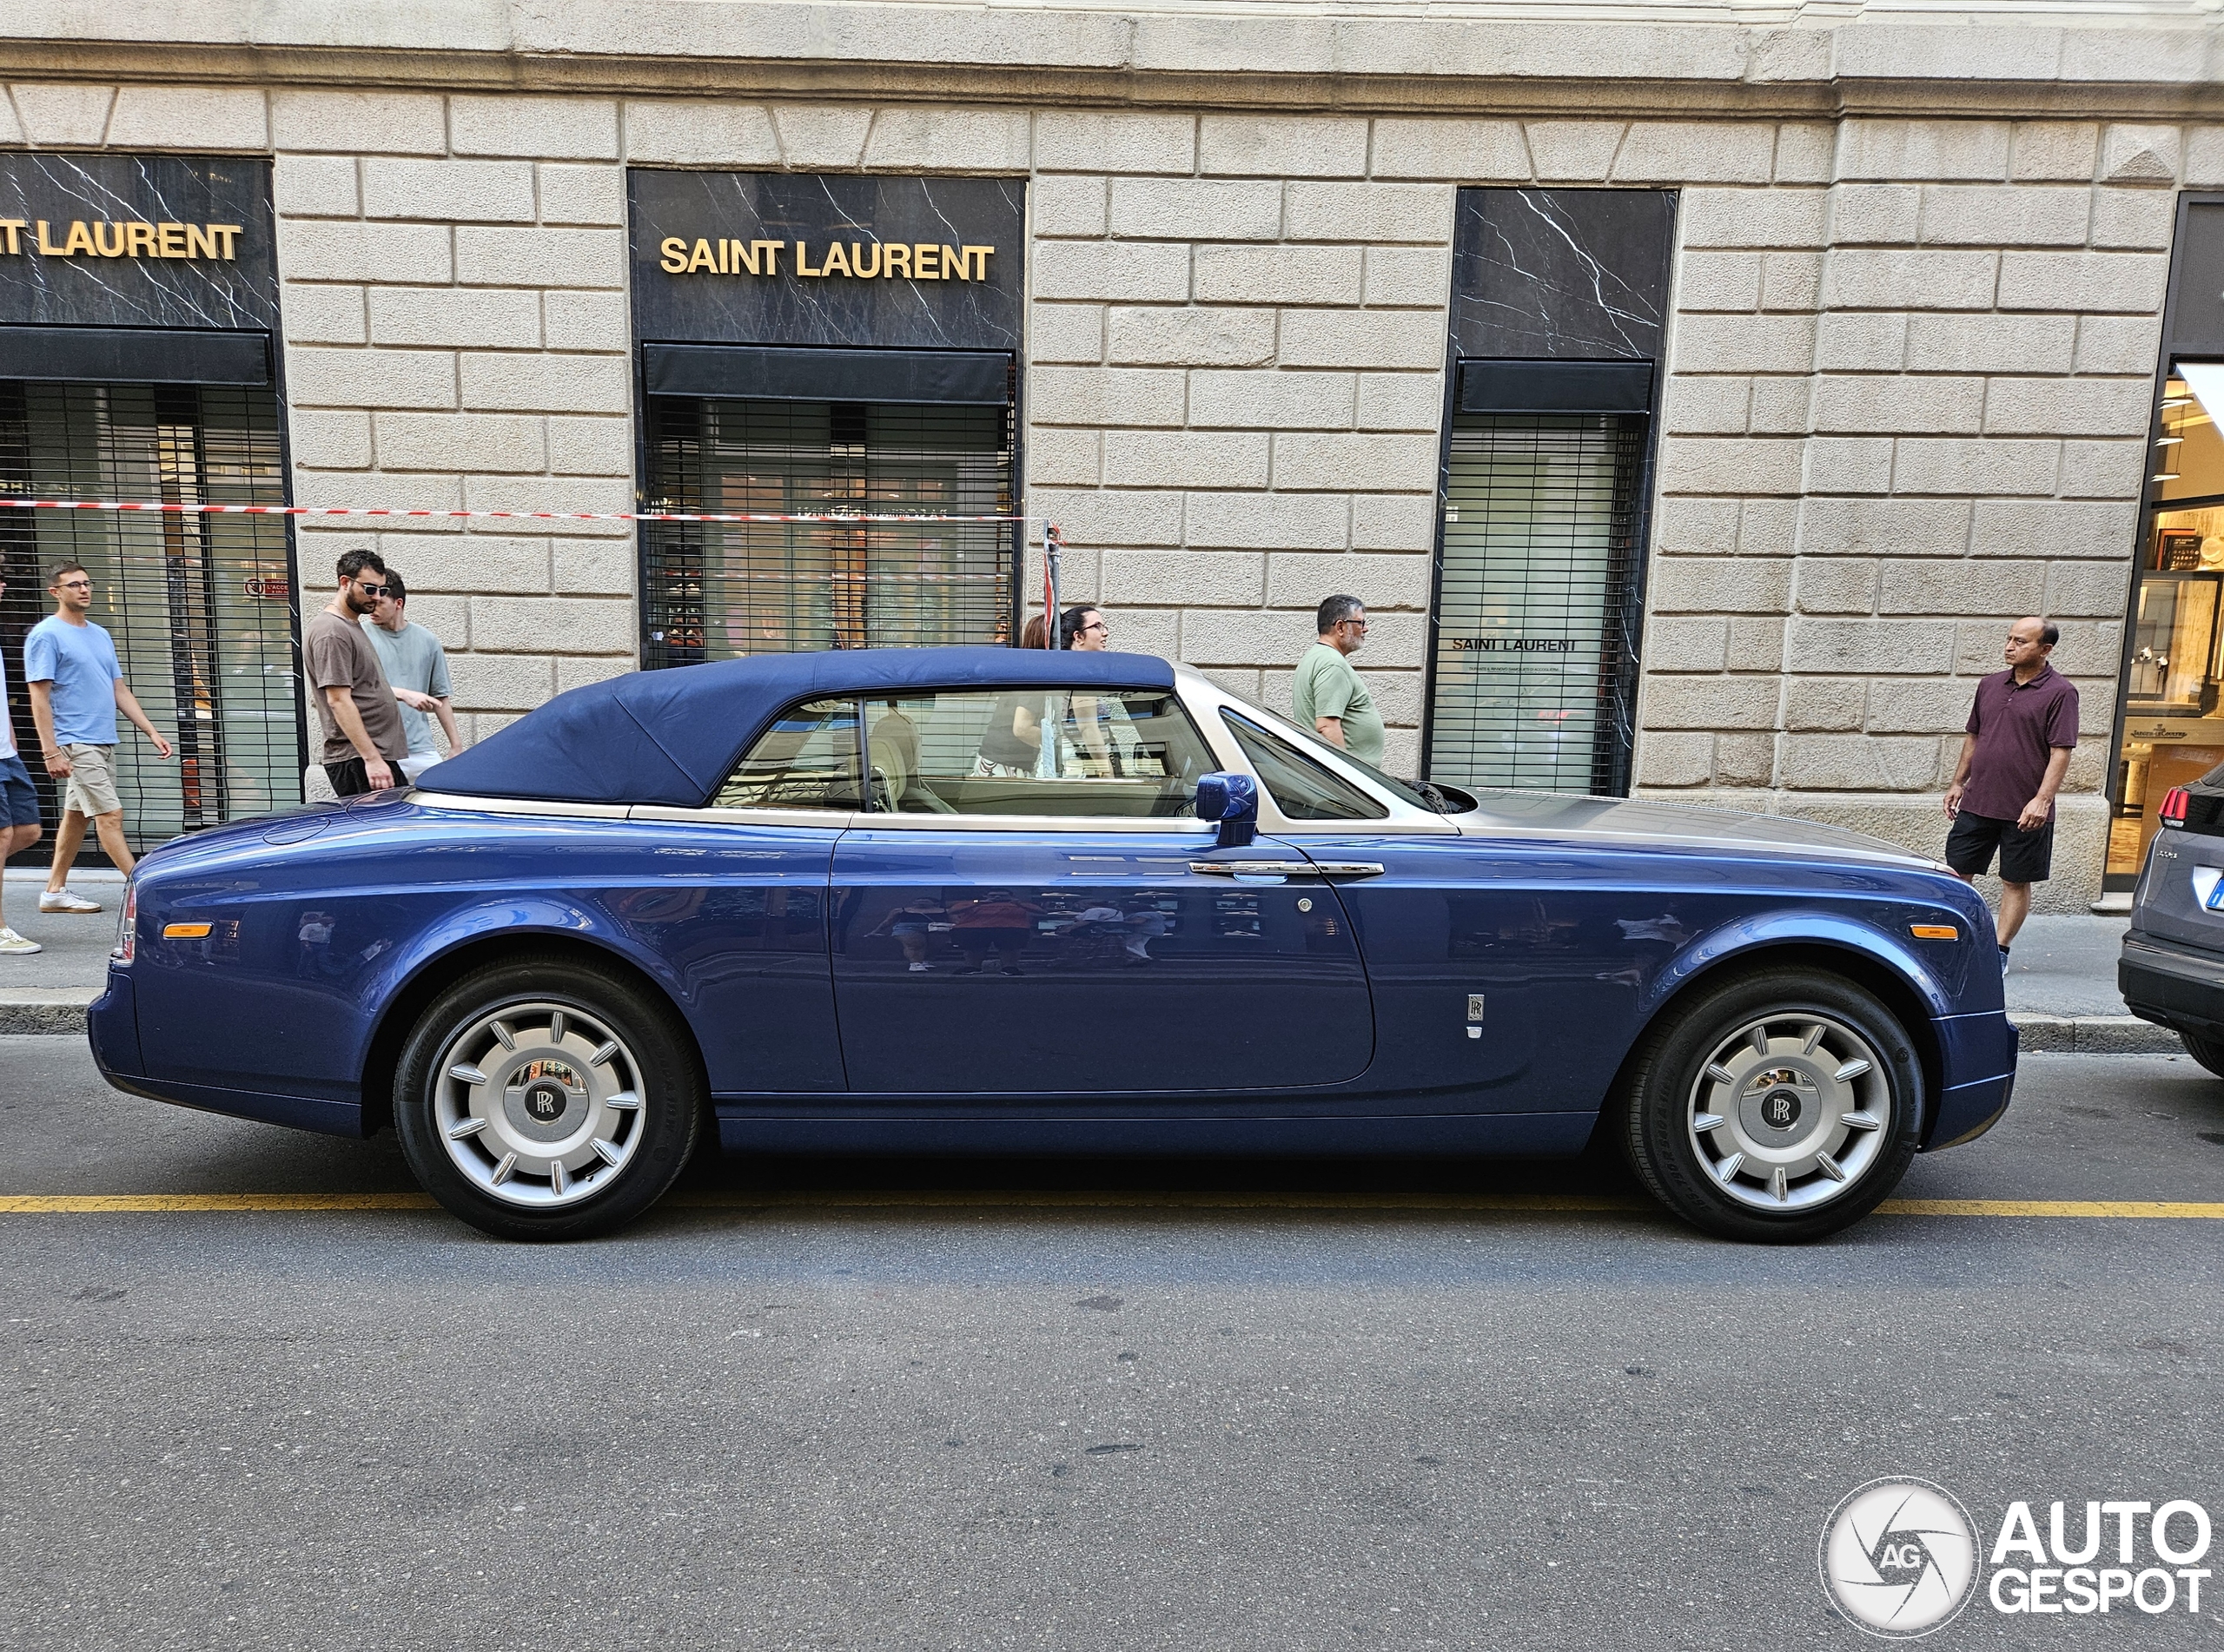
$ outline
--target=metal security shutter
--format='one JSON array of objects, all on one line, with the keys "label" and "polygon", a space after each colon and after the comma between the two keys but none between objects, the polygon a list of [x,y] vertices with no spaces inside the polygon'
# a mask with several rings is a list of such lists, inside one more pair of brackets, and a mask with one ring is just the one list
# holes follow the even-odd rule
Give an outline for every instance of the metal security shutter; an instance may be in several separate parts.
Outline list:
[{"label": "metal security shutter", "polygon": [[1627,791],[1638,621],[1638,530],[1645,421],[1640,415],[1459,414],[1453,426],[1433,658],[1427,773],[1454,784],[1618,795]]},{"label": "metal security shutter", "polygon": [[[761,653],[822,649],[1005,642],[1009,635],[1017,533],[1009,522],[645,524],[642,533],[644,662],[650,669]],[[1012,512],[1013,413],[1009,406],[650,397],[647,401],[649,510],[809,514],[833,510],[969,516]]]},{"label": "metal security shutter", "polygon": [[[0,647],[9,661],[9,710],[50,826],[59,805],[43,770],[22,674],[23,636],[51,610],[45,570],[65,559],[83,563],[96,585],[91,619],[110,631],[127,680],[151,720],[176,748],[167,763],[119,716],[118,780],[128,837],[137,850],[184,832],[301,802],[301,743],[286,526],[282,519],[56,511],[0,512],[0,553],[10,583],[0,609]],[[0,382],[0,492],[20,497],[255,504],[284,503],[276,401],[268,387]],[[98,859],[89,832],[84,854]],[[50,855],[50,836],[33,854]]]}]

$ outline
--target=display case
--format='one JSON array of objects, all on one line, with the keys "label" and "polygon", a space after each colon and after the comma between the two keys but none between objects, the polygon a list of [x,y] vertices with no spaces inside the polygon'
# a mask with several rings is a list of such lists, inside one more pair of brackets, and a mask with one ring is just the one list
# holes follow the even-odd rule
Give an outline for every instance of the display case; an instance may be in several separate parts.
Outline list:
[{"label": "display case", "polygon": [[2128,711],[2134,717],[2200,717],[2214,709],[2217,702],[2216,651],[2220,600],[2224,600],[2224,573],[2154,571],[2148,572],[2141,582],[2128,688]]}]

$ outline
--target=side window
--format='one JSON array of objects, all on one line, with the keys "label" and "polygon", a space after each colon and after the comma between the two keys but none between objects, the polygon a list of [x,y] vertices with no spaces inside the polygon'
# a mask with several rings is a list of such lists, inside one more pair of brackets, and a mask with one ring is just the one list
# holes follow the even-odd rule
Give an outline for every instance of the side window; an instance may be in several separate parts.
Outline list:
[{"label": "side window", "polygon": [[897,813],[1133,818],[1192,816],[1196,779],[1215,767],[1208,749],[1171,690],[1023,687],[1006,691],[952,690],[866,703],[871,808]]},{"label": "side window", "polygon": [[724,808],[778,807],[853,809],[862,807],[857,743],[857,706],[852,700],[818,700],[784,710],[757,741],[711,799],[711,806]]},{"label": "side window", "polygon": [[1283,815],[1292,820],[1345,820],[1386,818],[1388,809],[1285,741],[1232,712],[1222,711],[1224,722]]}]

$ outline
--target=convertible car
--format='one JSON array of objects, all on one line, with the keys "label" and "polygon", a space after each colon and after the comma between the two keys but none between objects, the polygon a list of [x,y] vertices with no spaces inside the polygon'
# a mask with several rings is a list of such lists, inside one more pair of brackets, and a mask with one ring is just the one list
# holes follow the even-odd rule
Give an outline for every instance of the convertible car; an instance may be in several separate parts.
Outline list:
[{"label": "convertible car", "polygon": [[710,1129],[730,1153],[806,1151],[1575,1154],[1603,1132],[1663,1203],[1710,1233],[1751,1240],[1810,1239],[1855,1220],[1890,1191],[1914,1154],[1980,1135],[2007,1107],[2016,1054],[1986,907],[1935,862],[1824,825],[1593,796],[1469,793],[1393,779],[1188,670],[1140,655],[951,648],[763,657],[630,676],[566,693],[400,790],[202,832],[141,861],[90,1038],[103,1074],[121,1089],[195,1107],[350,1136],[392,1124],[422,1185],[460,1219],[500,1237],[556,1239],[610,1232],[656,1201]]}]

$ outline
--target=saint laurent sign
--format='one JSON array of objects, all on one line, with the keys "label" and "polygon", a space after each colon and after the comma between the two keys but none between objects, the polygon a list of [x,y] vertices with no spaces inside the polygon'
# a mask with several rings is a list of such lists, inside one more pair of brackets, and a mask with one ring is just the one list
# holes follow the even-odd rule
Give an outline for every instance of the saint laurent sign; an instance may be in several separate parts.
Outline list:
[{"label": "saint laurent sign", "polygon": [[628,174],[635,335],[643,341],[813,347],[849,346],[938,350],[1016,350],[1021,338],[1025,183],[1018,179],[691,172],[635,169]]},{"label": "saint laurent sign", "polygon": [[6,254],[19,254],[27,251],[27,241],[42,255],[59,257],[95,256],[104,258],[235,259],[235,241],[244,227],[235,223],[215,224],[70,220],[66,232],[50,232],[47,219],[0,218],[0,235],[4,235]]},{"label": "saint laurent sign", "polygon": [[986,281],[988,260],[998,250],[994,246],[867,241],[827,242],[817,268],[811,268],[811,243],[799,240],[789,244],[776,241],[696,238],[692,243],[676,235],[660,242],[662,271],[675,275],[711,273],[725,275],[778,276],[783,252],[792,247],[791,273],[799,278],[837,277]]},{"label": "saint laurent sign", "polygon": [[116,155],[0,153],[0,327],[215,329],[230,333],[276,331],[277,301],[268,162],[245,158]]}]

